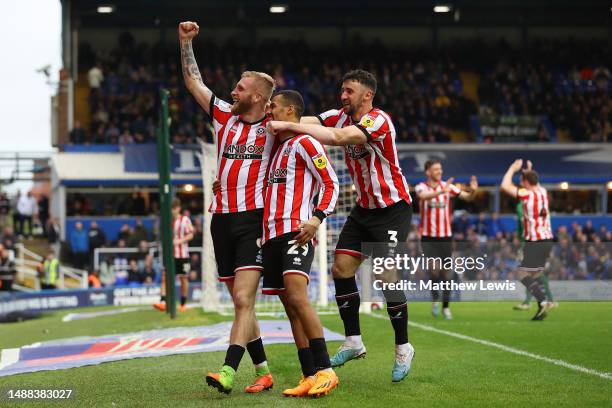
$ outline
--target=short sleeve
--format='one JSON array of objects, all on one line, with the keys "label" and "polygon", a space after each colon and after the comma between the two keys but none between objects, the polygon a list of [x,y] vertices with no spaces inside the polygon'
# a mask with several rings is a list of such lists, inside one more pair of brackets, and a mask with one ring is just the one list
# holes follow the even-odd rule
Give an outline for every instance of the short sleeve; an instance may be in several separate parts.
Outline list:
[{"label": "short sleeve", "polygon": [[323,126],[330,127],[335,127],[338,122],[340,119],[342,112],[342,111],[336,109],[332,109],[322,113],[317,116],[317,117]]},{"label": "short sleeve", "polygon": [[415,191],[418,195],[419,194],[425,191],[427,188],[424,183],[420,182],[422,183],[418,183],[415,187]]},{"label": "short sleeve", "polygon": [[214,95],[211,97],[210,108],[210,116],[213,123],[217,123],[223,125],[227,122],[232,115],[231,110],[231,104],[228,103],[220,99]]},{"label": "short sleeve", "polygon": [[526,200],[529,198],[530,194],[530,193],[527,189],[523,188],[519,188],[517,191],[517,195],[520,200]]},{"label": "short sleeve", "polygon": [[387,118],[383,115],[379,114],[375,116],[369,113],[364,115],[360,121],[356,126],[362,130],[366,136],[369,141],[380,141],[389,133],[390,129]]},{"label": "short sleeve", "polygon": [[459,196],[462,190],[460,188],[453,184],[450,185],[449,194],[454,197]]}]

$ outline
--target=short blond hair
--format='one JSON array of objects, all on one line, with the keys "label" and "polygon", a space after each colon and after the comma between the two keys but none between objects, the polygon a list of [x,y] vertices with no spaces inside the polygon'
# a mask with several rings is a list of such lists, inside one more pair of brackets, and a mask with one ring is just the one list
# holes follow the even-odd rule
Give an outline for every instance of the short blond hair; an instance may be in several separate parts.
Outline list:
[{"label": "short blond hair", "polygon": [[264,97],[266,101],[269,101],[275,89],[275,80],[269,74],[261,72],[255,71],[246,71],[242,73],[241,78],[250,77],[256,78],[261,90]]}]

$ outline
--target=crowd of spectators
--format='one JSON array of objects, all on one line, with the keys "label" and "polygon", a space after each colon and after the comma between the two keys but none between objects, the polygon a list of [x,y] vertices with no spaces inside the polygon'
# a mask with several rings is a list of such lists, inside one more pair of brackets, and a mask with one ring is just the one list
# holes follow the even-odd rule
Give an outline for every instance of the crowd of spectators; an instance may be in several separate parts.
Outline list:
[{"label": "crowd of spectators", "polygon": [[[343,49],[311,47],[300,41],[261,43],[254,48],[231,42],[220,46],[203,40],[194,43],[196,57],[205,82],[219,97],[229,100],[229,93],[243,70],[256,69],[271,73],[280,88],[298,89],[305,97],[307,114],[315,114],[338,106],[338,86],[343,73],[350,68],[361,67],[374,72],[380,82],[375,104],[391,113],[398,132],[398,140],[404,142],[449,142],[451,130],[469,131],[469,115],[547,115],[554,127],[569,130],[572,139],[579,141],[610,141],[612,79],[606,66],[611,50],[597,41],[577,42],[536,41],[526,49],[514,49],[502,41],[494,45],[471,41],[442,48],[436,51],[421,49],[390,49],[379,43],[354,42]],[[211,139],[208,118],[184,88],[177,47],[169,46],[138,44],[128,32],[119,37],[118,46],[107,54],[98,52],[87,44],[82,44],[80,54],[81,68],[86,71],[90,90],[91,126],[85,130],[77,120],[70,134],[70,143],[99,143],[120,144],[145,143],[154,141],[157,119],[159,86],[170,89],[171,138],[173,143],[193,143],[198,138]],[[460,74],[463,70],[480,74],[479,105],[466,97]],[[539,140],[548,140],[547,132],[541,132]]]},{"label": "crowd of spectators", "polygon": [[[197,42],[195,51],[201,71],[209,87],[220,97],[228,100],[230,91],[249,61],[248,68],[261,70],[273,74],[279,89],[289,88],[301,91],[307,104],[307,113],[316,114],[325,110],[338,107],[338,86],[343,73],[351,67],[362,66],[377,74],[379,82],[377,105],[392,113],[400,140],[420,142],[449,141],[451,129],[469,130],[468,116],[477,112],[474,103],[465,97],[457,66],[450,57],[438,58],[421,51],[389,51],[380,44],[369,47],[366,54],[362,45],[340,50],[329,48],[323,51],[299,42],[265,43],[249,48],[235,44],[221,46]],[[169,109],[172,120],[171,135],[173,143],[191,143],[198,137],[210,137],[207,118],[183,86],[181,68],[175,47],[165,50],[157,45],[152,47],[136,43],[128,33],[120,37],[119,45],[109,55],[101,55],[85,45],[81,52],[81,60],[91,62],[88,76],[91,90],[90,103],[92,122],[90,129],[83,129],[79,123],[71,133],[71,142],[108,143],[130,144],[153,141],[157,114],[156,98],[160,84],[167,87],[171,94]],[[298,57],[308,54],[308,66]]]},{"label": "crowd of spectators", "polygon": [[[612,141],[612,77],[609,67],[612,55],[606,41],[594,41],[584,42],[570,41],[564,42],[536,41],[526,50],[514,50],[504,43],[487,52],[502,57],[482,73],[479,91],[481,114],[517,116],[524,115],[546,115],[557,129],[568,131],[574,141],[581,142],[603,142]],[[539,137],[544,141],[548,137],[543,133]]]}]

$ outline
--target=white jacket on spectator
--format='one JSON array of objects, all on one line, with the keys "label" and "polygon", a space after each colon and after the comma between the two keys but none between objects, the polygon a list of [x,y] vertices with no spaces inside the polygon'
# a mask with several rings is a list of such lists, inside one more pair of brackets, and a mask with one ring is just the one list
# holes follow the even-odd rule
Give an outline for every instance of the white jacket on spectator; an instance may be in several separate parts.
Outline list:
[{"label": "white jacket on spectator", "polygon": [[32,196],[30,196],[23,194],[19,198],[17,205],[17,211],[22,215],[27,216],[31,216],[35,215],[38,211],[38,205],[36,199]]}]

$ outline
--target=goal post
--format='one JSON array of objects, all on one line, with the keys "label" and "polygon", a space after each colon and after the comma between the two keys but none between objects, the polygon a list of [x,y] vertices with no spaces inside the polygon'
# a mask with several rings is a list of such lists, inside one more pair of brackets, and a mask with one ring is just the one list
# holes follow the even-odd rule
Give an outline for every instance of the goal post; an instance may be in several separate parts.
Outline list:
[{"label": "goal post", "polygon": [[[344,159],[344,154],[342,148],[328,147],[328,154],[338,176],[340,187],[338,203],[334,212],[319,227],[316,237],[315,255],[310,275],[309,298],[320,312],[330,307],[330,297],[333,293],[333,282],[330,276],[333,259],[333,252],[341,229],[355,201],[355,192]],[[210,235],[210,222],[212,215],[207,211],[213,199],[212,185],[216,177],[216,146],[211,143],[200,142],[201,148],[200,162],[201,164],[204,206],[204,224],[202,256],[202,290],[201,305],[204,311],[226,314],[233,314],[233,305],[229,294],[224,284],[218,282],[215,258],[212,239]],[[262,295],[260,281],[256,301],[256,310],[259,315],[282,315],[284,311],[283,307],[277,296]]]}]

